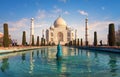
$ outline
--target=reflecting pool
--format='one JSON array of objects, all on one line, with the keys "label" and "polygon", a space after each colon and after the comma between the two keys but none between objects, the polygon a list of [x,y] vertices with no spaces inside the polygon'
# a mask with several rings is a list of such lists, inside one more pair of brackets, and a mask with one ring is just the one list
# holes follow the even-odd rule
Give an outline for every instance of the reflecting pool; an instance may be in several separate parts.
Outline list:
[{"label": "reflecting pool", "polygon": [[120,54],[110,53],[99,51],[84,50],[75,48],[63,47],[62,46],[63,54],[63,58],[61,61],[57,61],[56,58],[57,47],[48,47],[50,48],[45,48],[33,50],[26,51],[13,53],[5,54],[0,54],[0,77],[120,77]]}]

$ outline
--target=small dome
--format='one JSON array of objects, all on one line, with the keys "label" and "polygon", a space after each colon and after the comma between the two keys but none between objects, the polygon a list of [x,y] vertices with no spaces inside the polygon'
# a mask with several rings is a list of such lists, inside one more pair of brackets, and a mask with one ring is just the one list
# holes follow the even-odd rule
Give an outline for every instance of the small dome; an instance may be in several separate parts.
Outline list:
[{"label": "small dome", "polygon": [[54,26],[50,26],[50,29],[53,30],[54,30]]},{"label": "small dome", "polygon": [[54,28],[53,24],[51,27],[52,28]]},{"label": "small dome", "polygon": [[67,25],[65,21],[62,17],[58,17],[55,21],[54,23],[54,27],[66,27]]}]

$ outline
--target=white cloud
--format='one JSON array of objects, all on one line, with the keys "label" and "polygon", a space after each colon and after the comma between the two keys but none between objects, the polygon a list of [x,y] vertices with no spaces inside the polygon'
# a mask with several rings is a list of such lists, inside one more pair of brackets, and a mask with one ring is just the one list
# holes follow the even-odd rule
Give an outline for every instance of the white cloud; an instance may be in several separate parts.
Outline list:
[{"label": "white cloud", "polygon": [[36,18],[41,19],[45,18],[47,15],[46,16],[46,11],[44,10],[38,10],[38,12]]},{"label": "white cloud", "polygon": [[94,30],[99,31],[108,30],[108,27],[110,23],[114,23],[116,29],[117,29],[119,24],[120,24],[120,20],[116,20],[114,21],[96,21],[94,22],[89,24],[89,28],[90,30]]},{"label": "white cloud", "polygon": [[66,0],[58,0],[64,3],[66,3],[68,1]]},{"label": "white cloud", "polygon": [[36,17],[35,17],[37,20],[42,19],[48,18],[52,18],[56,17],[56,14],[61,14],[62,13],[62,9],[60,9],[56,7],[54,7],[54,9],[50,11],[42,10],[38,10]]},{"label": "white cloud", "polygon": [[64,14],[69,15],[67,14],[71,14],[67,11],[65,11]]},{"label": "white cloud", "polygon": [[39,28],[48,26],[48,25],[46,21],[39,21],[41,22],[36,22],[35,24],[35,28]]},{"label": "white cloud", "polygon": [[82,15],[88,16],[88,13],[83,10],[78,10],[78,12]]},{"label": "white cloud", "polygon": [[62,13],[62,9],[58,8],[55,8],[53,11],[53,13]]},{"label": "white cloud", "polygon": [[112,24],[112,21],[98,21],[94,22],[90,24],[89,25],[89,29],[92,30],[96,30],[100,31],[106,29],[111,22]]},{"label": "white cloud", "polygon": [[20,29],[23,28],[23,30],[25,26],[28,26],[28,23],[31,21],[29,19],[25,18],[22,19],[14,22],[7,22],[9,26],[9,30],[11,31],[15,31]]},{"label": "white cloud", "polygon": [[71,13],[66,10],[62,10],[62,9],[57,7],[57,6],[52,7],[54,8],[52,11],[51,15],[53,16],[53,14],[55,18],[56,16],[55,17],[56,13],[58,15],[64,14],[65,15],[69,15]]}]

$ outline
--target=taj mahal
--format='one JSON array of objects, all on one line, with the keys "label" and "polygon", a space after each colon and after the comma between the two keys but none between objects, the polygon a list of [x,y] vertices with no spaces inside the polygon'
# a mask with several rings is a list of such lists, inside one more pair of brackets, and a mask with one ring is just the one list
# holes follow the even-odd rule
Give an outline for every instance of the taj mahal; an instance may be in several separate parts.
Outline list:
[{"label": "taj mahal", "polygon": [[72,41],[74,38],[75,40],[76,34],[74,30],[75,29],[73,29],[67,25],[66,21],[60,16],[53,22],[55,23],[51,26],[50,27],[50,28],[46,30],[46,39],[47,43],[51,44],[54,43],[56,45],[60,42],[61,45],[64,45],[70,41]]}]

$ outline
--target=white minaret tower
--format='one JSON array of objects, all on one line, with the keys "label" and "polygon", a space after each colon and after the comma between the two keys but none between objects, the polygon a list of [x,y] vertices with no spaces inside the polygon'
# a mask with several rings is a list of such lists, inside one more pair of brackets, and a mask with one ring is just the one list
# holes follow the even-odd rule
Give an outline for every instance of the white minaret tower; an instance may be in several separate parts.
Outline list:
[{"label": "white minaret tower", "polygon": [[75,29],[75,39],[77,39],[77,29]]},{"label": "white minaret tower", "polygon": [[85,44],[87,47],[88,43],[88,31],[87,33],[88,29],[88,18],[86,18],[85,21]]},{"label": "white minaret tower", "polygon": [[34,35],[34,18],[31,18],[31,22],[30,33],[30,46],[32,43],[32,35]]},{"label": "white minaret tower", "polygon": [[42,31],[42,36],[44,39],[44,28]]}]

